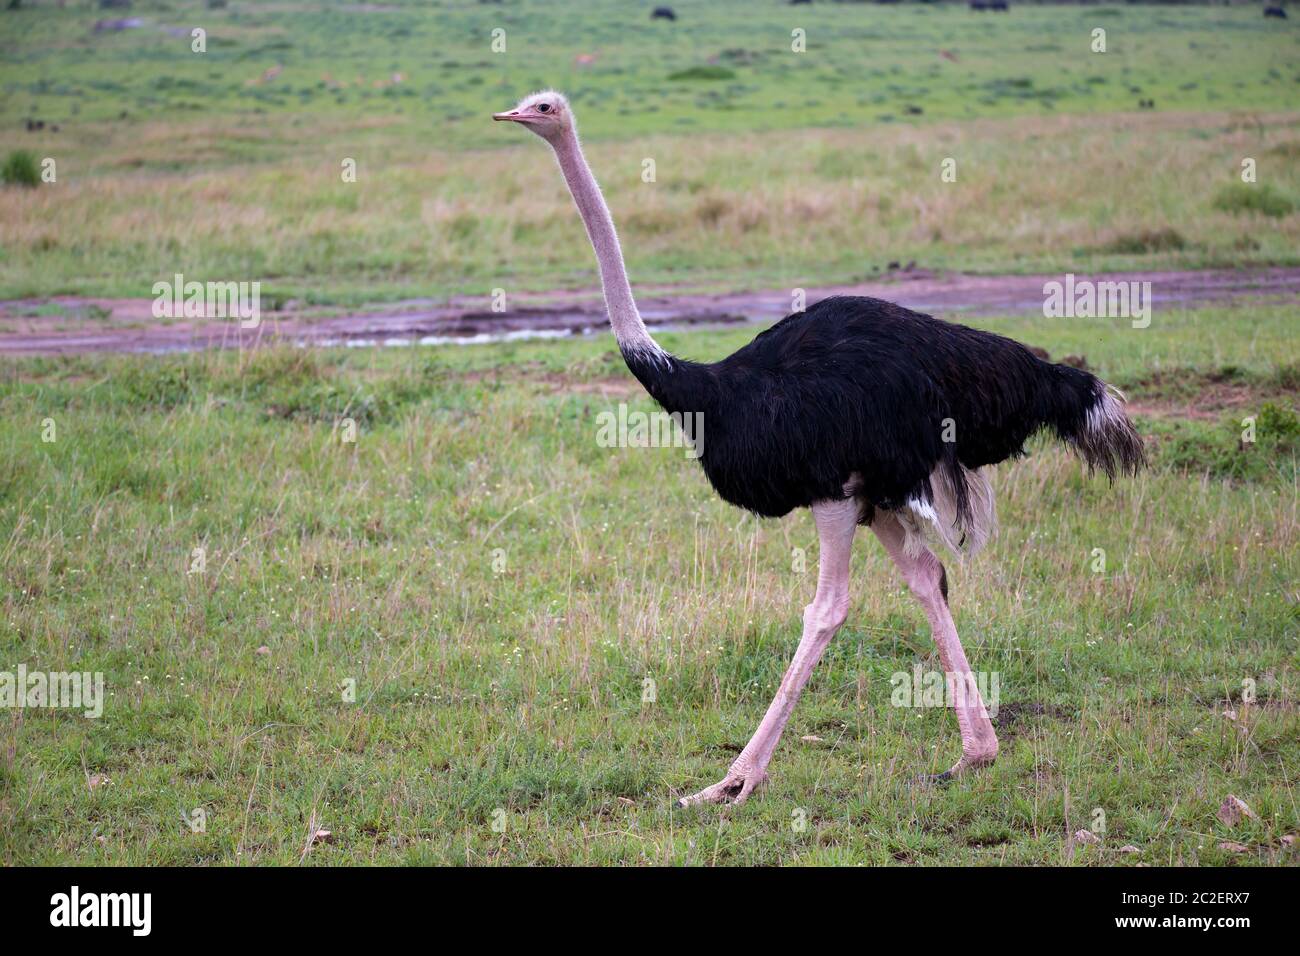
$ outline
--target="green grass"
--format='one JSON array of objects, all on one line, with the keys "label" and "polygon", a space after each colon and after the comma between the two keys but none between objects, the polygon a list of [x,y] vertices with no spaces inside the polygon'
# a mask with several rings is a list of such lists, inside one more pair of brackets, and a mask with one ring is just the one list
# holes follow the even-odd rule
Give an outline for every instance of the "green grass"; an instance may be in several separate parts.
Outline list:
[{"label": "green grass", "polygon": [[36,159],[31,153],[24,150],[16,150],[8,154],[0,168],[0,181],[7,185],[34,188],[39,185],[41,179]]},{"label": "green grass", "polygon": [[1294,209],[1294,201],[1270,187],[1255,188],[1250,184],[1238,183],[1228,187],[1224,187],[1215,197],[1215,208],[1226,211],[1249,214],[1258,213],[1271,218],[1281,218],[1290,214]]},{"label": "green grass", "polygon": [[[1300,31],[1262,19],[1254,6],[1018,6],[1007,15],[973,14],[961,5],[683,3],[678,24],[650,21],[646,7],[615,0],[560,5],[526,0],[507,4],[385,4],[370,13],[327,2],[307,16],[295,6],[245,4],[211,12],[199,3],[136,3],[145,28],[94,34],[101,12],[87,5],[0,12],[0,155],[18,147],[57,161],[58,180],[33,190],[6,189],[0,207],[0,298],[72,294],[144,296],[162,276],[260,280],[268,294],[325,304],[591,285],[590,251],[545,146],[487,118],[535,88],[556,85],[571,96],[639,284],[804,286],[870,276],[897,259],[932,268],[1016,272],[1296,264],[1300,239],[1297,93]],[[1223,207],[1214,197],[1233,185],[1256,191]],[[207,29],[207,53],[191,53],[190,27]],[[1108,30],[1107,53],[1089,52],[1091,29]],[[1257,161],[1258,184],[1238,182],[1244,158]],[[790,52],[790,31],[807,30],[807,53]],[[941,163],[957,160],[957,182],[940,182]],[[657,160],[656,183],[640,181],[645,158]],[[506,52],[491,52],[492,30],[506,30]],[[357,160],[357,182],[342,182],[343,160]]]},{"label": "green grass", "polygon": [[[670,811],[670,797],[716,780],[757,723],[793,648],[815,572],[794,570],[795,547],[815,566],[816,536],[807,514],[760,522],[721,503],[679,449],[598,448],[596,415],[622,401],[650,409],[607,337],[451,349],[291,350],[143,358],[90,356],[5,361],[0,367],[0,668],[104,671],[110,697],[99,721],[59,711],[0,711],[0,861],[7,863],[1053,863],[1295,863],[1279,838],[1300,828],[1295,781],[1300,759],[1297,674],[1296,410],[1300,323],[1291,305],[1157,311],[1148,330],[1118,322],[1011,318],[979,323],[1059,354],[1075,353],[1155,411],[1225,388],[1240,399],[1215,420],[1138,416],[1154,441],[1152,470],[1109,487],[1053,445],[996,471],[1001,532],[984,555],[948,569],[957,624],[976,670],[1000,673],[1002,753],[995,768],[941,790],[914,787],[914,775],[947,767],[959,750],[951,713],[890,707],[891,674],[937,664],[924,619],[869,534],[855,548],[851,616],[816,671],[773,762],[771,788],[742,808]],[[753,335],[738,329],[661,336],[672,350],[700,360],[722,356]],[[1229,792],[1246,800],[1259,816],[1228,830],[1214,813]],[[1099,808],[1107,821],[1101,846],[1073,845],[1066,835],[1094,824]],[[1238,417],[1256,414],[1257,442],[1242,445]],[[191,833],[181,814],[206,811],[206,833]],[[303,850],[314,827],[333,830],[334,841]],[[345,416],[360,426],[356,444],[341,442]],[[194,548],[205,548],[206,570],[190,574]],[[657,701],[641,703],[645,678],[656,681]],[[1243,855],[1218,848],[1226,838],[1248,845]],[[45,419],[55,420],[56,441],[41,442]],[[1259,700],[1241,703],[1248,678]],[[339,691],[355,679],[354,704]]]},{"label": "green grass", "polygon": [[[783,5],[691,0],[673,5],[681,17],[677,24],[650,21],[648,7],[616,0],[564,5],[531,0],[501,4],[398,2],[365,13],[340,0],[318,3],[309,18],[293,5],[254,4],[209,11],[200,2],[137,1],[128,15],[146,19],[143,29],[95,34],[92,25],[106,15],[89,4],[60,9],[48,6],[0,15],[5,118],[33,116],[57,123],[162,117],[250,114],[272,118],[403,117],[435,130],[439,145],[496,146],[500,135],[483,122],[486,109],[507,105],[524,92],[550,85],[566,88],[585,109],[585,128],[597,137],[702,131],[798,129],[823,125],[858,126],[901,119],[909,105],[941,119],[1137,109],[1139,99],[1153,99],[1162,110],[1293,109],[1296,89],[1296,30],[1263,20],[1255,8],[1132,6],[1108,9],[1020,5],[1008,17],[975,16],[962,5],[815,4],[794,11]],[[191,52],[191,28],[207,30],[207,53]],[[1107,30],[1107,52],[1091,53],[1091,30]],[[791,52],[791,30],[806,30],[807,52]],[[505,51],[492,50],[493,30],[505,30]],[[283,72],[262,83],[263,72],[278,65]]]}]

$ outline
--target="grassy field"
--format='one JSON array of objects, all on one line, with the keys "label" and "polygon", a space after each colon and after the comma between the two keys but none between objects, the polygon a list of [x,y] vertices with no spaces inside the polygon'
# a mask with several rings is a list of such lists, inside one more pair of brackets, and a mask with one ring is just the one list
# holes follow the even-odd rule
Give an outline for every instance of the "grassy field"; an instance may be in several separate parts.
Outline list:
[{"label": "grassy field", "polygon": [[[590,253],[553,164],[540,145],[486,119],[531,89],[554,84],[572,97],[624,238],[634,281],[699,287],[806,286],[869,276],[895,260],[935,268],[1015,271],[1300,263],[1299,30],[1261,17],[1258,7],[1015,7],[1008,15],[974,14],[961,5],[678,3],[678,23],[651,23],[646,6],[611,0],[569,5],[531,2],[504,4],[237,4],[212,12],[199,3],[136,2],[137,30],[93,33],[103,13],[88,3],[0,12],[0,156],[18,148],[56,161],[57,181],[32,190],[5,187],[0,208],[0,298],[61,293],[138,296],[176,272],[213,280],[260,280],[269,298],[347,304],[393,298],[591,285]],[[1239,179],[1243,158],[1256,160],[1259,181],[1245,188]],[[189,29],[207,29],[207,52],[192,53]],[[1107,30],[1106,53],[1090,52],[1095,28]],[[791,30],[806,31],[807,52],[791,52]],[[956,160],[957,181],[941,182],[942,162]],[[344,159],[357,162],[357,182],[342,182]],[[654,184],[640,179],[645,158],[657,164]],[[505,30],[505,52],[490,47],[495,29]]]},{"label": "grassy field", "polygon": [[[0,863],[964,863],[1183,864],[1296,863],[1280,838],[1299,829],[1300,705],[1296,648],[1300,538],[1296,477],[1300,323],[1293,306],[1159,312],[1145,331],[1117,322],[1002,319],[982,324],[1058,353],[1078,353],[1129,393],[1154,444],[1152,470],[1110,488],[1053,445],[996,472],[1002,531],[984,555],[949,570],[955,616],[976,670],[999,673],[1002,755],[994,769],[939,790],[914,785],[916,774],[946,768],[960,752],[950,712],[890,706],[891,674],[938,666],[923,618],[871,536],[858,539],[849,621],[818,668],[773,763],[771,788],[741,809],[670,810],[670,798],[716,780],[754,727],[792,651],[816,571],[798,571],[795,548],[815,567],[816,537],[807,513],[762,523],[722,504],[680,449],[598,448],[596,415],[622,401],[650,410],[607,338],[455,349],[289,350],[140,359],[96,356],[4,362],[0,390],[0,669],[103,671],[109,694],[101,720],[49,709],[0,711]],[[736,330],[662,336],[667,347],[694,358],[721,357],[752,334]],[[1259,816],[1228,829],[1214,813],[1230,792]],[[1257,418],[1256,442],[1241,443],[1242,417]],[[1104,831],[1091,847],[1070,838],[1080,828]]]},{"label": "grassy field", "polygon": [[[998,675],[999,764],[941,789],[915,783],[960,753],[950,711],[892,705],[893,675],[939,667],[923,616],[869,533],[855,547],[851,616],[816,671],[773,762],[771,787],[741,809],[672,810],[672,798],[718,780],[757,723],[792,653],[815,581],[816,535],[807,513],[762,522],[722,504],[680,449],[599,446],[600,412],[652,409],[606,336],[481,346],[2,359],[0,368],[0,670],[103,672],[108,695],[101,718],[41,708],[0,707],[0,864],[668,863],[1293,864],[1285,837],[1300,832],[1300,514],[1300,319],[1293,301],[1257,301],[1187,311],[1157,307],[1151,324],[1006,316],[978,324],[1086,362],[1129,394],[1154,467],[1112,487],[1050,444],[995,473],[1002,531],[983,555],[948,568],[954,614],[975,670]],[[146,297],[159,278],[262,281],[265,308],[290,300],[343,307],[389,299],[593,287],[592,252],[543,146],[486,118],[542,85],[568,91],[624,239],[634,284],[722,290],[805,287],[877,276],[892,262],[994,273],[1300,264],[1300,32],[1249,7],[1024,7],[985,16],[951,5],[676,3],[677,24],[651,23],[647,5],[624,3],[263,3],[138,2],[123,15],[75,1],[0,13],[0,163],[15,150],[56,160],[57,182],[0,188],[0,299],[57,294]],[[667,348],[694,359],[719,358],[752,337],[753,327],[660,335]],[[1230,827],[1215,814],[1230,793],[1256,814]],[[142,18],[134,29],[94,32],[111,15]],[[207,29],[207,52],[190,52],[192,27]],[[1107,30],[1107,53],[1088,49],[1096,27]]]}]

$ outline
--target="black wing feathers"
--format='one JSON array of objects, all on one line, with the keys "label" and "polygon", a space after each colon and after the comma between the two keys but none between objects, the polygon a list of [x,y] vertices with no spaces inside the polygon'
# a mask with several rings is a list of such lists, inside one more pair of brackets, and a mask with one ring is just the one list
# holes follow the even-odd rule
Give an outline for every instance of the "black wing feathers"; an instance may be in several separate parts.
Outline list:
[{"label": "black wing feathers", "polygon": [[782,320],[729,357],[710,366],[673,359],[666,367],[628,357],[633,372],[667,412],[703,412],[704,445],[701,460],[709,479],[724,499],[762,515],[778,516],[816,501],[842,497],[844,485],[853,473],[861,475],[863,503],[889,510],[900,508],[909,498],[931,499],[930,474],[943,466],[957,494],[959,511],[965,510],[962,468],[973,469],[1022,454],[1026,439],[1045,426],[1067,440],[1077,435],[1104,387],[1087,372],[1043,362],[1011,339],[945,322],[871,297],[833,297]]}]

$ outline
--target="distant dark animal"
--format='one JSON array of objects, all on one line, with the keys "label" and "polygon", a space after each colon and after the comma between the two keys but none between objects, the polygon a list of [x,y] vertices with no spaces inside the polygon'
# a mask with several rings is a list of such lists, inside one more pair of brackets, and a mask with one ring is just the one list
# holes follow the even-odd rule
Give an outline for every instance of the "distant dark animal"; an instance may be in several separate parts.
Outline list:
[{"label": "distant dark animal", "polygon": [[654,8],[652,12],[652,19],[662,19],[672,21],[677,19],[675,12],[669,7],[662,6]]},{"label": "distant dark animal", "polygon": [[43,120],[28,118],[25,122],[27,132],[33,132],[42,130],[46,126]]},{"label": "distant dark animal", "polygon": [[971,10],[982,12],[990,9],[990,3],[986,2],[986,0],[970,0],[969,6]]},{"label": "distant dark animal", "polygon": [[1284,8],[1280,6],[1273,6],[1271,7],[1265,7],[1263,13],[1266,18],[1271,17],[1285,19],[1288,17]]},{"label": "distant dark animal", "polygon": [[134,17],[121,19],[106,19],[96,21],[93,28],[93,33],[116,32],[143,27],[143,19]]},{"label": "distant dark animal", "polygon": [[1005,12],[1009,10],[1009,6],[1006,0],[993,0],[988,5],[989,9],[996,12]]},{"label": "distant dark animal", "polygon": [[1155,107],[1154,99],[1140,99],[1138,104],[1140,109],[1154,109]]},{"label": "distant dark animal", "polygon": [[932,539],[959,553],[977,549],[991,534],[995,513],[986,467],[1021,455],[1029,438],[1045,430],[1073,448],[1086,462],[1110,475],[1137,470],[1144,457],[1143,444],[1115,392],[1087,371],[1042,361],[1011,339],[948,322],[874,298],[837,295],[795,311],[719,362],[701,363],[669,354],[652,339],[635,303],[611,214],[581,148],[571,107],[561,94],[544,90],[493,119],[521,124],[551,145],[593,247],[614,337],[629,371],[689,435],[708,481],[725,501],[764,517],[780,517],[797,508],[810,508],[820,541],[817,591],[802,616],[803,632],[797,650],[758,729],[720,782],[679,801],[683,804],[744,802],[765,780],[773,752],[813,668],[848,615],[851,545],[858,526],[867,526],[879,540],[927,614],[960,728],[962,757],[941,779],[991,764],[999,751],[996,733],[961,645],[948,604],[948,577],[929,544]]}]

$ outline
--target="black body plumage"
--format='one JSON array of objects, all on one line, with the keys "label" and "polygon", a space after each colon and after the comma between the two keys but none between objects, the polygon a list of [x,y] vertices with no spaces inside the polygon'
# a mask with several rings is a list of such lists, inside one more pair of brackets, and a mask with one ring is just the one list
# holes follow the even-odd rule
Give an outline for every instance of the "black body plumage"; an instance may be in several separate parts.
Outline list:
[{"label": "black body plumage", "polygon": [[1106,394],[1104,384],[1086,371],[1042,361],[1014,340],[943,321],[870,297],[832,297],[785,318],[727,358],[712,364],[695,363],[659,353],[625,353],[628,367],[666,412],[702,414],[704,437],[700,461],[711,484],[726,501],[764,516],[777,517],[817,501],[842,498],[851,476],[860,476],[857,495],[868,523],[874,509],[897,510],[911,500],[932,501],[931,473],[942,467],[951,483],[959,515],[967,509],[964,472],[1023,454],[1026,440],[1048,427],[1104,471],[1135,470],[1142,457],[1141,442],[1125,418],[1088,425]]}]

